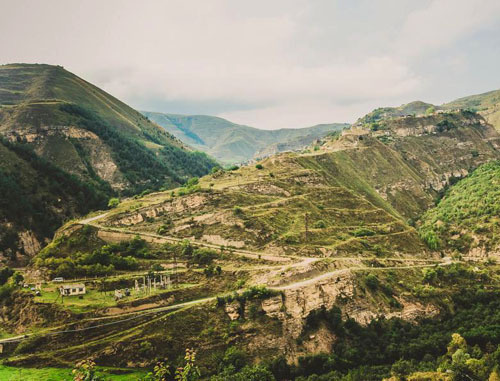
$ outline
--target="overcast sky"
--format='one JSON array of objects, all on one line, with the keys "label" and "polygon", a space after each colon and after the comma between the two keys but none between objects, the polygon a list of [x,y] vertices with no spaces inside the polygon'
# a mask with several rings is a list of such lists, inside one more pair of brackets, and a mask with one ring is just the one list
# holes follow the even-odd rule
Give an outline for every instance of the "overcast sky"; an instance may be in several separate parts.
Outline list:
[{"label": "overcast sky", "polygon": [[58,64],[102,88],[138,109],[173,113],[218,115],[235,122],[268,129],[309,126],[320,123],[353,121],[378,106],[397,105],[417,99],[439,104],[463,96],[500,88],[500,0],[252,0],[138,1],[0,0],[0,63],[31,62]]}]

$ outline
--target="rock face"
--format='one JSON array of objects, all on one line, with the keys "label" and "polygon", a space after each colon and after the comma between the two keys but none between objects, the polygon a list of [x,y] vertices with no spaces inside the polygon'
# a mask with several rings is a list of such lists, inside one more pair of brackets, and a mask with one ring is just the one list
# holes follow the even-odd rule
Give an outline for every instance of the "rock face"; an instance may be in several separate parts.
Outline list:
[{"label": "rock face", "polygon": [[[318,330],[306,337],[302,336],[305,322],[308,315],[313,311],[323,308],[330,309],[335,306],[341,306],[343,318],[352,318],[362,325],[368,324],[372,319],[381,316],[388,318],[395,317],[411,321],[423,317],[431,317],[436,315],[440,312],[436,306],[406,299],[398,296],[398,301],[402,307],[398,309],[393,309],[385,305],[376,305],[365,299],[357,288],[355,279],[356,275],[347,270],[336,275],[318,282],[295,288],[282,290],[282,293],[259,302],[259,307],[262,312],[271,318],[278,320],[281,324],[281,333],[274,337],[253,337],[247,346],[258,354],[270,346],[278,348],[282,351],[290,361],[296,361],[300,355],[329,351],[336,337],[328,329],[320,326]],[[237,301],[225,306],[225,312],[231,320],[247,317],[247,313],[241,314],[242,307]],[[300,347],[296,342],[300,336],[302,340]],[[245,304],[245,311],[249,308]]]}]

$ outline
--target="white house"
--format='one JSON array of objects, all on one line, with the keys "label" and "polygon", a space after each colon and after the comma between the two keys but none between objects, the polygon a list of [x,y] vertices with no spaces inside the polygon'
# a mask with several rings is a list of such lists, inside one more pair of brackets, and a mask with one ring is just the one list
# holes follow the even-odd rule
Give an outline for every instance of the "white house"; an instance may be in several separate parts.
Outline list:
[{"label": "white house", "polygon": [[75,284],[71,285],[64,285],[60,286],[60,294],[64,296],[78,295],[82,295],[86,293],[86,289],[84,284]]}]

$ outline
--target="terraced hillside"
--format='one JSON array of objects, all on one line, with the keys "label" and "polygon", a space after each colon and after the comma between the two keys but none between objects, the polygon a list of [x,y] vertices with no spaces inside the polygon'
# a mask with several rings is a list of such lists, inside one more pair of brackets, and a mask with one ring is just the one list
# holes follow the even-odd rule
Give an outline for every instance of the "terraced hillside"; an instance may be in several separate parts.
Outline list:
[{"label": "terraced hillside", "polygon": [[170,133],[191,146],[213,156],[223,163],[230,164],[245,162],[254,158],[261,158],[280,152],[297,150],[309,145],[315,140],[335,131],[347,128],[349,124],[341,123],[323,124],[305,128],[291,129],[263,130],[243,125],[236,124],[221,118],[203,115],[182,115],[153,112],[142,112],[149,118],[164,128]]},{"label": "terraced hillside", "polygon": [[283,254],[299,253],[303,255],[340,256],[355,253],[359,255],[383,255],[388,252],[413,253],[423,251],[422,245],[415,231],[409,224],[431,206],[449,184],[483,163],[499,158],[500,139],[496,131],[477,114],[466,112],[459,112],[415,118],[405,117],[384,122],[379,130],[353,129],[344,132],[342,136],[324,141],[320,149],[304,154],[282,154],[263,160],[256,167],[248,166],[232,171],[221,171],[202,178],[199,184],[170,193],[159,193],[120,206],[100,221],[100,225],[140,232],[157,233],[179,238],[188,238],[215,244]]},{"label": "terraced hillside", "polygon": [[[3,185],[11,196],[3,198],[8,205],[0,210],[0,224],[2,231],[10,231],[9,235],[0,234],[0,241],[9,240],[9,257],[13,256],[10,251],[33,254],[63,221],[96,206],[102,207],[105,199],[116,194],[135,194],[147,189],[167,188],[181,184],[189,178],[206,174],[216,163],[204,154],[190,151],[179,141],[136,111],[105,92],[58,66],[43,65],[13,64],[0,66],[0,135],[5,141],[0,148],[6,152],[0,165],[0,169],[5,175]],[[24,219],[19,216],[29,215],[29,209],[21,202],[11,203],[13,196],[25,196],[27,204],[35,203],[37,212]],[[55,189],[58,175],[73,180],[61,181],[59,185],[63,189]],[[0,249],[0,254],[6,254],[5,249]],[[98,201],[89,203],[89,197]],[[50,219],[50,223],[44,223],[44,218]],[[47,172],[58,173],[55,177]],[[31,239],[21,238],[27,234]],[[31,157],[27,150],[34,152]],[[33,154],[42,160],[34,159]]]},{"label": "terraced hillside", "polygon": [[[220,170],[198,179],[192,179],[183,187],[124,200],[116,207],[64,225],[58,232],[57,238],[36,257],[26,279],[42,283],[41,295],[31,295],[30,291],[12,288],[2,310],[5,325],[4,364],[17,366],[54,365],[67,367],[90,354],[103,366],[151,367],[156,361],[166,359],[174,368],[181,365],[184,348],[194,348],[199,352],[198,363],[204,376],[230,377],[242,368],[220,369],[221,358],[230,358],[235,351],[244,351],[245,365],[256,359],[279,380],[304,379],[314,373],[343,375],[350,374],[373,374],[376,381],[389,376],[391,364],[404,357],[418,363],[444,355],[452,333],[461,327],[469,343],[500,343],[491,330],[498,322],[495,285],[499,267],[489,263],[469,265],[429,249],[412,225],[457,178],[466,176],[476,167],[499,158],[499,134],[475,112],[438,113],[422,117],[400,117],[384,121],[375,132],[368,128],[354,128],[336,137],[329,137],[308,152],[280,154],[235,170]],[[46,280],[57,275],[72,278],[101,277],[87,282],[88,292],[83,298],[67,297],[62,305],[57,302],[57,284]],[[37,326],[27,331],[20,319],[11,315],[12,306],[26,306],[37,319],[43,305],[59,317],[53,325],[39,317]],[[463,322],[464,317],[488,328],[479,333]],[[133,292],[122,299],[113,299],[112,291],[127,288]],[[150,288],[163,276],[169,276],[168,286]],[[277,376],[279,369],[287,369],[293,376]],[[358,366],[369,363],[370,369]]]}]

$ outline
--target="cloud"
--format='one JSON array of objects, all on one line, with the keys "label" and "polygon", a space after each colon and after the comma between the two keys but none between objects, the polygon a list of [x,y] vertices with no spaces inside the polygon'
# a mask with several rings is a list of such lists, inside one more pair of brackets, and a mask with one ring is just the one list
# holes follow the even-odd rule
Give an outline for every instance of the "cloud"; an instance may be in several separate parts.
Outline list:
[{"label": "cloud", "polygon": [[427,7],[413,11],[408,15],[396,44],[399,51],[403,54],[414,56],[424,53],[433,53],[443,47],[453,43],[461,38],[498,21],[500,14],[500,2],[496,0],[476,0],[472,1],[462,0],[434,0]]},{"label": "cloud", "polygon": [[[254,1],[234,0],[193,1],[189,0],[147,0],[140,2],[129,0],[70,2],[59,0],[36,2],[18,0],[6,3],[0,17],[1,62],[44,62],[62,65],[135,107],[159,111],[218,114],[232,119],[236,122],[269,128],[354,120],[369,107],[400,104],[419,97],[437,99],[450,98],[451,86],[459,81],[471,88],[491,86],[491,74],[481,74],[477,63],[464,51],[458,50],[464,40],[490,27],[492,36],[500,30],[498,1],[440,0],[415,2],[410,0],[362,0],[354,2],[322,0],[315,1],[297,0]],[[489,51],[489,59],[500,61],[500,54]]]}]

